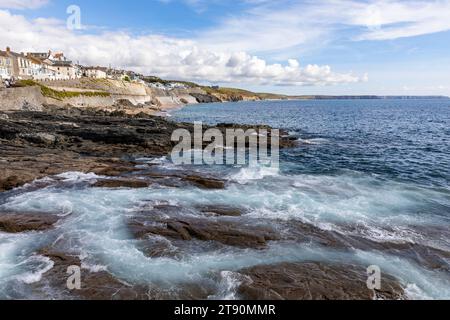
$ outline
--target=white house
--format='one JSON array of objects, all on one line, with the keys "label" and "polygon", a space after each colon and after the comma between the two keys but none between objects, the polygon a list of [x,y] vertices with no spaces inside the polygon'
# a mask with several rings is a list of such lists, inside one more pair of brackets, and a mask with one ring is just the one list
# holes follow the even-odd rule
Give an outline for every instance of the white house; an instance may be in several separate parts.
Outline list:
[{"label": "white house", "polygon": [[13,61],[5,51],[0,51],[0,80],[3,79],[9,79],[12,77],[13,73]]},{"label": "white house", "polygon": [[49,59],[52,63],[49,67],[51,70],[55,72],[55,76],[56,80],[63,80],[76,79],[80,77],[80,73],[78,68],[70,61],[66,59],[63,53],[56,53],[54,54],[50,54]]},{"label": "white house", "polygon": [[31,65],[32,77],[35,80],[55,80],[56,78],[56,72],[52,69],[53,63],[49,60],[48,59],[42,60],[34,56],[29,54],[27,58],[31,61]]},{"label": "white house", "polygon": [[96,79],[106,79],[107,77],[107,70],[106,68],[98,67],[86,67],[84,68],[83,69],[83,76]]}]

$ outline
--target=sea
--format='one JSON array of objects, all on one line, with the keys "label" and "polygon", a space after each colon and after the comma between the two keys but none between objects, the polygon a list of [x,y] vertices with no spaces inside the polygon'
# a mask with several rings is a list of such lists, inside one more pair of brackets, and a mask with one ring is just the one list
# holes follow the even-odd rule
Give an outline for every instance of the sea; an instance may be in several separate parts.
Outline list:
[{"label": "sea", "polygon": [[[28,288],[52,268],[52,261],[36,252],[39,248],[58,243],[62,251],[77,253],[86,268],[93,270],[105,270],[126,283],[151,285],[176,295],[177,289],[190,282],[208,289],[210,299],[240,299],[238,288],[242,279],[238,270],[259,265],[309,261],[358,265],[363,267],[378,266],[382,273],[397,278],[410,299],[450,299],[450,99],[375,99],[370,100],[302,100],[245,102],[192,105],[170,112],[170,119],[179,122],[202,122],[209,125],[224,123],[247,124],[265,124],[286,130],[295,141],[295,147],[280,149],[280,167],[224,165],[206,166],[175,166],[169,157],[158,158],[144,157],[137,159],[142,169],[146,166],[158,167],[166,172],[189,171],[216,176],[229,182],[223,190],[211,190],[187,186],[175,188],[153,186],[145,189],[115,189],[91,188],[88,184],[96,179],[96,175],[71,172],[60,175],[55,183],[50,176],[44,189],[30,186],[4,194],[0,200],[0,209],[58,213],[66,217],[55,229],[39,233],[11,234],[0,233],[0,298],[57,298],[55,292],[37,292]],[[127,220],[142,208],[163,203],[184,208],[176,213],[177,217],[199,217],[203,215],[197,208],[217,205],[240,207],[244,213],[241,217],[227,217],[246,226],[270,226],[282,236],[270,242],[265,248],[243,248],[198,241],[180,244],[158,236],[147,240],[145,246],[160,246],[162,241],[173,254],[154,257],[145,254],[141,242],[132,237],[127,227]]]}]

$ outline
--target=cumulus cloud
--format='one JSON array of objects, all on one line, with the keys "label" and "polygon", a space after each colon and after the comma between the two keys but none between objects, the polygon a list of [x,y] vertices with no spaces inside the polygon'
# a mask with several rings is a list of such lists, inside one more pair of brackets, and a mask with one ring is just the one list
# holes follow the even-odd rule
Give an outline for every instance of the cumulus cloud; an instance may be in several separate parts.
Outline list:
[{"label": "cumulus cloud", "polygon": [[290,59],[284,63],[269,63],[265,60],[244,51],[233,52],[226,50],[212,50],[206,47],[200,42],[193,40],[187,40],[157,35],[141,35],[137,36],[126,32],[107,32],[90,34],[85,31],[79,32],[74,32],[67,29],[64,22],[59,20],[42,18],[31,21],[20,15],[14,15],[7,11],[0,9],[0,42],[3,46],[10,45],[14,50],[27,51],[45,51],[49,49],[64,51],[68,57],[85,64],[111,66],[130,69],[147,74],[154,74],[162,77],[187,80],[219,82],[239,82],[255,84],[286,85],[324,85],[364,81],[365,77],[359,77],[349,73],[343,74],[333,72],[329,66],[308,65],[302,66],[300,62],[294,59]]},{"label": "cumulus cloud", "polygon": [[35,9],[41,7],[45,5],[50,1],[48,0],[0,0],[0,8],[9,9]]}]

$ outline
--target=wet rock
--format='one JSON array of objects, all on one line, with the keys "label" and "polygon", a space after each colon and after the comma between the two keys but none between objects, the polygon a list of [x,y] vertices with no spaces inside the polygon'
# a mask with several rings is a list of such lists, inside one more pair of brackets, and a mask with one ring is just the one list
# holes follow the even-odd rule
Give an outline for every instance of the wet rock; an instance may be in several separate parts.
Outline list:
[{"label": "wet rock", "polygon": [[10,233],[18,233],[30,231],[42,231],[50,229],[57,223],[59,219],[57,216],[50,214],[26,213],[4,213],[0,212],[0,231]]},{"label": "wet rock", "polygon": [[405,258],[427,268],[434,270],[439,270],[450,274],[450,266],[448,262],[450,259],[450,252],[420,244],[404,242],[403,243],[385,242],[371,242],[366,250],[378,250],[384,253]]},{"label": "wet rock", "polygon": [[[172,132],[177,129],[185,129],[192,132],[193,128],[192,124],[175,123],[162,118],[151,116],[139,117],[126,114],[112,116],[109,112],[86,108],[82,109],[70,107],[58,107],[46,105],[44,112],[20,111],[8,113],[9,121],[1,120],[0,131],[0,155],[9,161],[5,164],[0,162],[0,191],[9,190],[43,177],[70,171],[92,172],[112,176],[121,176],[136,170],[132,168],[135,164],[131,159],[139,157],[157,157],[166,156],[172,149],[175,143],[171,139]],[[182,174],[170,175],[170,179],[165,181],[165,174],[158,178],[162,183],[166,182],[173,186],[182,186],[188,184],[207,189],[223,189],[226,182],[213,177],[199,176],[195,174]],[[121,159],[122,165],[117,164],[117,160],[110,159]],[[128,167],[130,171],[124,170],[119,166]]]},{"label": "wet rock", "polygon": [[213,205],[209,206],[205,206],[199,207],[199,210],[204,213],[216,215],[221,216],[226,216],[237,217],[242,215],[243,211],[243,209],[235,207],[224,205]]},{"label": "wet rock", "polygon": [[142,238],[150,234],[180,240],[189,241],[195,239],[203,241],[213,241],[230,246],[245,248],[264,248],[268,241],[279,240],[278,236],[274,231],[267,227],[255,226],[245,226],[238,223],[223,221],[218,222],[205,219],[188,218],[178,219],[167,219],[155,221],[148,221],[148,217],[143,216],[134,218],[129,224],[130,229],[137,238]]},{"label": "wet rock", "polygon": [[134,165],[112,165],[102,168],[100,168],[94,172],[96,174],[101,176],[116,177],[123,176],[121,175],[132,173],[140,170],[136,169]]},{"label": "wet rock", "polygon": [[9,118],[10,117],[6,114],[2,113],[0,113],[0,120],[8,120]]},{"label": "wet rock", "polygon": [[184,173],[176,171],[160,171],[157,169],[153,171],[152,170],[145,172],[145,176],[149,177],[156,182],[158,182],[164,185],[180,187],[189,185],[193,185],[199,188],[206,189],[224,189],[226,185],[226,181],[211,176],[188,173]]},{"label": "wet rock", "polygon": [[9,176],[5,179],[0,178],[0,191],[8,191],[16,188],[19,187],[25,183],[26,182],[16,175],[11,175],[13,176]]},{"label": "wet rock", "polygon": [[135,180],[128,179],[130,180],[120,179],[118,180],[100,180],[96,182],[96,183],[92,185],[93,187],[106,188],[146,188],[149,186],[149,182],[141,180],[133,179]]},{"label": "wet rock", "polygon": [[[353,226],[339,226],[349,233],[330,230],[323,230],[310,224],[295,222],[290,222],[284,226],[287,231],[288,239],[304,243],[315,243],[330,248],[341,250],[346,250],[350,248],[366,251],[378,251],[384,254],[390,254],[404,258],[431,269],[449,272],[450,268],[448,262],[450,259],[450,252],[422,244],[407,241],[403,242],[383,241],[378,241],[351,233],[355,230]],[[364,231],[364,227],[359,226],[357,232]],[[387,226],[385,232],[395,232]],[[431,229],[426,230],[428,236]],[[439,238],[443,231],[440,231]]]},{"label": "wet rock", "polygon": [[93,272],[84,268],[81,269],[81,290],[68,290],[67,285],[68,276],[67,271],[70,266],[77,266],[81,268],[82,264],[79,258],[65,253],[52,251],[47,249],[39,253],[55,262],[51,270],[44,274],[41,281],[33,286],[41,292],[48,292],[48,287],[52,288],[51,293],[58,293],[58,299],[69,299],[96,300],[148,300],[150,288],[143,286],[131,285],[119,280],[106,271]]},{"label": "wet rock", "polygon": [[209,177],[200,176],[192,175],[189,175],[182,177],[182,179],[188,181],[201,188],[208,189],[224,189],[225,187],[225,182],[222,180],[217,179]]},{"label": "wet rock", "polygon": [[252,300],[368,300],[377,299],[396,300],[405,298],[404,290],[396,279],[386,274],[382,275],[382,285],[381,290],[371,290],[367,288],[367,274],[363,267],[351,265],[329,264],[309,262],[305,263],[283,263],[274,265],[258,266],[238,271],[247,278],[239,287],[238,291],[242,298]]}]

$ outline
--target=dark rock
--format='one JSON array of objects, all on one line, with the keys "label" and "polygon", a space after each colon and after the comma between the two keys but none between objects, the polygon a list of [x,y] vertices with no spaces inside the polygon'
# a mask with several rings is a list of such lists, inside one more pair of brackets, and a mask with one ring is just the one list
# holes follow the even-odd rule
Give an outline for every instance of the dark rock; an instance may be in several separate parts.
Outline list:
[{"label": "dark rock", "polygon": [[[111,116],[110,113],[88,108],[84,109],[67,107],[63,108],[47,105],[44,112],[19,111],[10,113],[8,121],[0,120],[0,155],[9,162],[0,162],[0,191],[9,190],[43,177],[70,171],[92,172],[112,176],[121,176],[125,174],[127,169],[123,170],[120,166],[130,168],[130,172],[135,171],[134,164],[130,159],[143,156],[150,157],[158,157],[165,156],[171,152],[175,142],[171,141],[172,132],[177,129],[186,129],[193,132],[193,124],[175,123],[159,117],[147,116],[142,118],[134,116],[124,115]],[[214,189],[222,189],[226,186],[224,181],[211,177],[199,176],[195,174],[177,174],[177,176],[171,175],[171,181],[165,181],[172,185],[187,183],[201,188]],[[129,159],[120,161],[116,159]],[[225,126],[220,129],[225,130]]]},{"label": "dark rock", "polygon": [[227,245],[245,248],[261,248],[265,247],[268,241],[277,240],[279,239],[278,235],[272,230],[266,227],[254,226],[245,226],[240,224],[227,221],[214,222],[207,219],[184,218],[182,219],[167,219],[155,221],[152,223],[147,223],[149,217],[136,217],[129,225],[131,232],[138,238],[142,238],[150,234],[162,236],[168,238],[187,241],[194,239],[205,241],[213,241]]},{"label": "dark rock", "polygon": [[127,173],[131,173],[139,170],[134,167],[135,166],[107,166],[109,167],[98,169],[95,173],[98,175],[113,177],[117,177]]},{"label": "dark rock", "polygon": [[358,266],[308,262],[304,263],[283,263],[274,265],[258,266],[238,271],[248,278],[242,283],[238,291],[242,298],[247,300],[370,300],[377,299],[396,300],[405,298],[403,289],[397,280],[386,274],[382,274],[382,290],[371,290],[367,288],[367,275],[365,269]]},{"label": "dark rock", "polygon": [[182,179],[188,181],[201,188],[210,189],[224,189],[225,187],[225,182],[222,180],[217,179],[209,177],[191,175],[187,175],[187,176],[182,177]]},{"label": "dark rock", "polygon": [[53,227],[55,223],[57,223],[59,219],[57,216],[49,214],[27,213],[4,213],[0,212],[0,231],[11,233],[19,233],[29,231],[42,231],[47,230]]},{"label": "dark rock", "polygon": [[32,143],[44,145],[52,145],[56,142],[57,138],[54,135],[46,133],[34,133],[32,134],[20,134],[19,137],[24,139]]},{"label": "dark rock", "polygon": [[208,213],[220,216],[228,216],[237,217],[242,215],[243,211],[242,209],[235,207],[224,205],[213,205],[209,206],[205,206],[199,207],[199,210],[204,213]]},{"label": "dark rock", "polygon": [[19,177],[15,175],[11,175],[13,176],[9,176],[5,179],[0,178],[0,192],[3,191],[8,191],[16,188],[19,187],[25,183],[26,182]]},{"label": "dark rock", "polygon": [[122,179],[118,180],[100,180],[93,184],[93,187],[108,188],[146,188],[149,186],[149,182],[141,180],[133,179],[135,180],[129,180]]},{"label": "dark rock", "polygon": [[61,252],[55,252],[51,250],[43,250],[40,254],[49,258],[55,263],[51,270],[44,274],[41,281],[35,285],[35,289],[40,289],[46,292],[45,288],[54,288],[54,292],[59,292],[60,298],[64,298],[94,300],[149,300],[148,296],[149,288],[142,286],[131,285],[117,279],[107,271],[93,272],[85,269],[81,269],[81,286],[81,290],[69,290],[67,287],[67,280],[69,276],[66,272],[70,266],[77,266],[81,267],[81,262],[78,257],[69,255]]},{"label": "dark rock", "polygon": [[194,97],[197,101],[199,103],[218,103],[222,102],[220,99],[212,95],[206,94],[194,93],[190,93],[190,95]]}]

